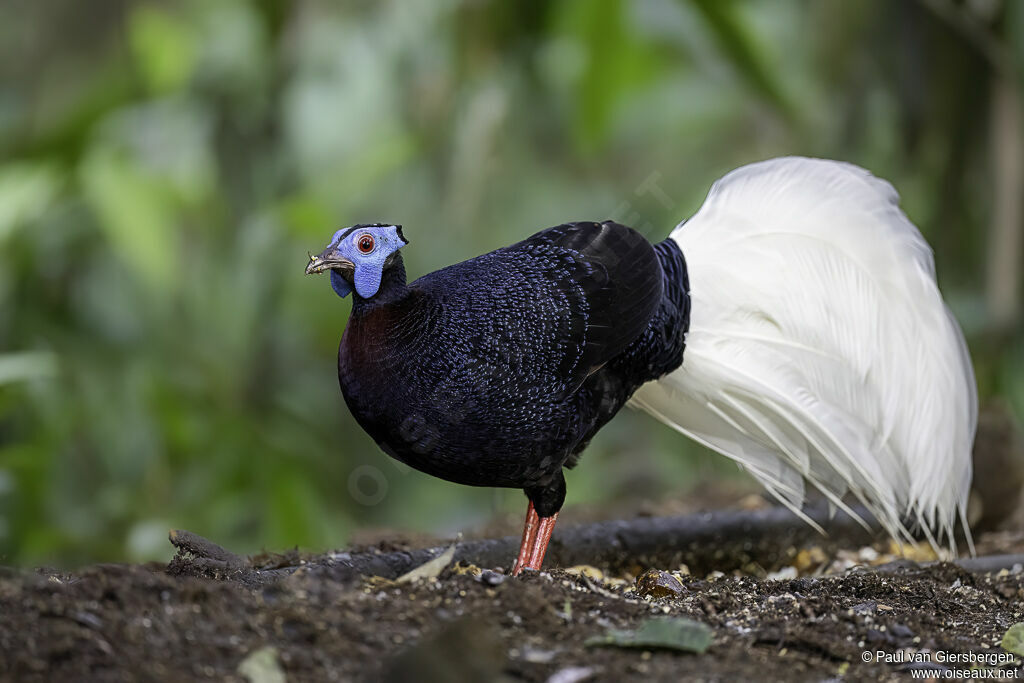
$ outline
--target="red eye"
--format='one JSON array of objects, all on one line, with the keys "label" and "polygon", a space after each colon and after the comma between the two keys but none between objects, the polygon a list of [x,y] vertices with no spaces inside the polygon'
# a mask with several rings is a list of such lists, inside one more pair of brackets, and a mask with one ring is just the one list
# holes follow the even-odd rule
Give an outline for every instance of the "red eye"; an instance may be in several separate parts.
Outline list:
[{"label": "red eye", "polygon": [[369,254],[374,250],[375,244],[373,236],[369,234],[363,234],[357,238],[357,247],[362,254]]}]

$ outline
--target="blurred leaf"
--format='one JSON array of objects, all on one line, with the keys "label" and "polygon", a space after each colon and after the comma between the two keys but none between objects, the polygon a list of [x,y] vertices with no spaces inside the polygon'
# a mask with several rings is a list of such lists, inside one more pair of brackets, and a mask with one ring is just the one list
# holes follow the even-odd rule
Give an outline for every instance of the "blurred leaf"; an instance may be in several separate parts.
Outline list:
[{"label": "blurred leaf", "polygon": [[42,351],[31,351],[27,352],[0,354],[0,385],[23,381],[52,378],[56,373],[57,368],[56,357],[53,353]]},{"label": "blurred leaf", "polygon": [[163,92],[175,90],[183,86],[191,76],[197,55],[195,34],[193,29],[184,22],[157,5],[148,4],[137,6],[131,13],[128,30],[130,43],[147,84],[152,91]]},{"label": "blurred leaf", "polygon": [[689,0],[700,12],[722,51],[730,60],[733,68],[744,81],[759,95],[788,119],[794,119],[796,113],[785,93],[781,83],[771,69],[758,46],[754,32],[745,24],[734,0]]},{"label": "blurred leaf", "polygon": [[236,95],[257,87],[270,75],[267,64],[267,50],[265,30],[257,10],[251,3],[238,0],[219,0],[219,2],[198,4],[200,44],[198,62],[195,72],[197,80],[207,87],[215,87],[229,94]]},{"label": "blurred leaf", "polygon": [[1005,7],[1005,28],[1006,42],[1011,54],[1012,61],[1016,69],[1018,83],[1024,88],[1024,3],[1016,2],[1006,2]]},{"label": "blurred leaf", "polygon": [[123,156],[104,147],[90,153],[81,166],[80,175],[88,200],[98,214],[100,224],[115,251],[128,267],[135,271],[142,280],[162,289],[168,289],[178,276],[178,254],[174,236],[174,224],[166,195],[157,184],[149,180]]},{"label": "blurred leaf", "polygon": [[40,216],[57,196],[62,184],[62,178],[55,165],[48,163],[25,162],[0,166],[0,241],[4,240],[14,229]]},{"label": "blurred leaf", "polygon": [[173,193],[185,206],[197,205],[210,196],[216,185],[216,161],[211,148],[213,124],[207,107],[194,99],[178,95],[172,95],[132,106],[120,108],[105,119],[100,129],[97,144],[122,152],[132,161],[133,171],[143,173],[169,195]]},{"label": "blurred leaf", "polygon": [[698,653],[706,652],[712,641],[712,631],[706,624],[685,618],[655,618],[647,618],[636,630],[626,630],[610,629],[605,635],[590,638],[584,644],[589,647],[598,646],[610,646],[646,649],[659,648]]},{"label": "blurred leaf", "polygon": [[[120,58],[103,65],[90,74],[86,82],[77,84],[81,91],[69,102],[48,116],[39,113],[33,116],[31,130],[5,139],[0,138],[0,156],[9,156],[13,158],[32,158],[62,161],[78,158],[89,139],[94,126],[113,109],[131,100],[137,93],[137,79],[132,72],[129,59]],[[68,97],[67,93],[62,93],[62,97]]]},{"label": "blurred leaf", "polygon": [[139,562],[148,561],[168,561],[171,551],[167,546],[167,530],[170,525],[166,520],[158,519],[144,519],[131,526],[125,538],[125,549],[128,556],[133,561]]},{"label": "blurred leaf", "polygon": [[659,62],[651,45],[639,38],[633,29],[626,10],[629,5],[621,0],[574,0],[561,4],[555,23],[561,32],[573,37],[584,50],[584,63],[577,86],[576,121],[573,131],[581,148],[586,151],[594,151],[606,141],[614,113],[628,94],[657,78]]},{"label": "blurred leaf", "polygon": [[1003,649],[1019,656],[1024,657],[1024,622],[1019,622],[1014,624],[1007,630],[1002,639],[1000,645]]}]

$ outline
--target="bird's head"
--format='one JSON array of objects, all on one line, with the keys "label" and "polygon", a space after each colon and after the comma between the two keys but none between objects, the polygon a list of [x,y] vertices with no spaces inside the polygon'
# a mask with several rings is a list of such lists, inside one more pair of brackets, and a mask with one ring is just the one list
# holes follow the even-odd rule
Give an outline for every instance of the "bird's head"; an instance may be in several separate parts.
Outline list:
[{"label": "bird's head", "polygon": [[367,299],[374,296],[380,288],[383,272],[397,257],[398,250],[409,242],[404,238],[401,225],[379,224],[361,224],[336,231],[326,249],[317,255],[311,255],[305,270],[306,274],[314,274],[329,270],[331,285],[340,298],[347,296],[354,287],[359,296]]}]

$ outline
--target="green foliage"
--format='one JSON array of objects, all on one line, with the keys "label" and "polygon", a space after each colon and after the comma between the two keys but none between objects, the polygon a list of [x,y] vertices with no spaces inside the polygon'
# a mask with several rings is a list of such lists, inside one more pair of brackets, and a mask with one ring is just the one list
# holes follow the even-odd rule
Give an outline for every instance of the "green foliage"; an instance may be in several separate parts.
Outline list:
[{"label": "green foliage", "polygon": [[[95,3],[54,0],[0,8],[0,562],[52,563],[168,557],[167,528],[189,528],[237,550],[340,547],[360,526],[379,525],[446,533],[484,522],[494,511],[521,514],[522,493],[467,489],[428,478],[387,459],[349,417],[337,389],[333,363],[348,309],[321,279],[303,277],[304,261],[338,226],[375,219],[402,222],[411,241],[405,259],[413,276],[512,242],[537,229],[572,219],[620,218],[657,239],[698,206],[710,183],[733,166],[767,156],[796,153],[838,157],[866,165],[902,189],[905,206],[935,246],[942,283],[978,349],[979,383],[1024,411],[1024,365],[1018,329],[990,344],[984,303],[985,239],[992,184],[981,84],[993,69],[972,41],[920,6],[909,21],[888,2],[775,2],[769,10],[750,2],[571,0],[553,3],[279,3],[253,0]],[[677,495],[705,479],[731,475],[734,467],[628,410],[603,431],[569,479],[569,503]],[[991,22],[993,39],[1020,64],[1023,13],[1009,2],[1004,23]],[[656,177],[662,196],[639,189]]]},{"label": "green foliage", "polygon": [[129,40],[134,59],[149,89],[154,92],[173,92],[186,84],[190,77],[196,61],[196,35],[186,23],[157,5],[141,4],[132,9],[128,22]]},{"label": "green foliage", "polygon": [[1014,624],[1007,630],[1002,639],[1000,645],[1003,649],[1019,656],[1024,657],[1024,622],[1019,622]]},{"label": "green foliage", "polygon": [[600,646],[612,646],[624,648],[655,649],[666,649],[701,654],[709,648],[713,639],[713,632],[706,624],[687,618],[652,617],[645,620],[634,630],[610,629],[607,634],[591,638],[586,641],[587,647]]},{"label": "green foliage", "polygon": [[10,353],[0,355],[0,385],[18,382],[45,379],[52,379],[56,374],[56,366],[54,354],[44,351],[28,351],[30,352]]},{"label": "green foliage", "polygon": [[574,42],[581,52],[582,68],[577,78],[575,103],[576,113],[573,129],[580,148],[591,151],[608,140],[609,127],[613,122],[615,111],[624,104],[625,99],[657,78],[659,63],[656,46],[632,30],[628,18],[628,3],[621,0],[570,0],[559,7],[555,23],[557,33]]},{"label": "green foliage", "polygon": [[173,286],[179,270],[178,260],[179,252],[174,242],[173,210],[168,201],[164,184],[146,178],[142,171],[129,160],[106,148],[102,148],[89,154],[81,168],[81,181],[85,197],[93,209],[112,249],[127,267],[135,270],[138,278],[160,288],[169,288]]},{"label": "green foliage", "polygon": [[761,96],[781,113],[791,118],[796,115],[783,89],[780,78],[773,70],[767,58],[763,55],[755,34],[747,24],[740,10],[740,4],[729,0],[693,0],[693,4],[704,18],[707,27],[731,65],[756,94]]},{"label": "green foliage", "polygon": [[0,168],[0,197],[4,200],[0,207],[0,245],[17,228],[37,220],[48,208],[60,190],[61,180],[60,174],[53,164],[42,162],[24,162],[22,163],[10,163]]}]

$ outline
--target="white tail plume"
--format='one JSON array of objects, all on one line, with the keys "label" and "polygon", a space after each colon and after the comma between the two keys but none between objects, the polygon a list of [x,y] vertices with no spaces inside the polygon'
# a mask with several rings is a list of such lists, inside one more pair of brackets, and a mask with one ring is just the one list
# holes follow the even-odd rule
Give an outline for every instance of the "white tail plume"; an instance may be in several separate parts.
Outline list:
[{"label": "white tail plume", "polygon": [[682,367],[658,381],[643,386],[632,399],[635,404],[691,438],[737,461],[798,515],[808,481],[840,508],[848,490],[860,500],[895,539],[911,537],[904,521],[913,519],[935,546],[944,537],[954,552],[953,530],[958,518],[964,521],[971,474],[971,450],[977,418],[976,386],[966,345],[936,286],[931,250],[898,206],[899,197],[890,184],[851,164],[806,158],[781,158],[740,167],[715,183],[698,213],[671,232],[686,258],[691,288],[691,320]]}]

